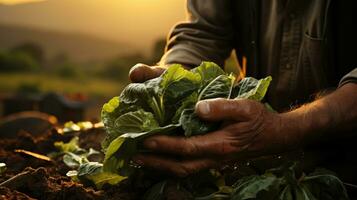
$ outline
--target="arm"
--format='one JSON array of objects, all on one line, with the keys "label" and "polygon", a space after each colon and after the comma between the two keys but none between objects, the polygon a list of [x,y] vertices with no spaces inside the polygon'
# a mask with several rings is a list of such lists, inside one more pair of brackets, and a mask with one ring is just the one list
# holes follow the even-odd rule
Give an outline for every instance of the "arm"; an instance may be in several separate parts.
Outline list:
[{"label": "arm", "polygon": [[174,27],[169,35],[166,52],[160,62],[163,65],[175,63],[179,63],[189,66],[197,66],[203,61],[212,61],[217,63],[218,65],[223,66],[224,61],[229,55],[232,49],[232,42],[234,33],[232,23],[231,1],[227,0],[187,0],[188,21],[177,25]]},{"label": "arm", "polygon": [[327,96],[289,112],[279,114],[268,112],[262,104],[251,100],[239,100],[213,99],[201,101],[196,105],[196,112],[202,118],[208,121],[229,121],[230,123],[226,125],[219,130],[203,135],[187,138],[162,135],[149,138],[144,141],[144,145],[154,151],[182,155],[186,160],[175,160],[169,157],[164,157],[153,154],[149,155],[138,155],[133,159],[139,164],[172,172],[180,176],[185,176],[205,168],[215,167],[223,162],[229,162],[246,157],[253,157],[286,151],[312,142],[318,143],[322,139],[327,139],[333,137],[344,137],[340,134],[349,130],[356,130],[357,126],[357,84],[349,82],[343,85],[334,92]]},{"label": "arm", "polygon": [[178,24],[174,27],[169,35],[166,48],[166,52],[163,56],[158,66],[150,66],[140,63],[134,66],[129,73],[129,79],[133,82],[142,82],[159,76],[164,70],[165,66],[175,63],[179,63],[189,68],[193,66],[197,66],[203,61],[212,61],[223,67],[224,60],[229,56],[232,49],[234,34],[232,22],[231,1],[229,0],[187,0],[188,22]]},{"label": "arm", "polygon": [[301,137],[303,143],[318,142],[319,139],[324,138],[328,139],[347,136],[348,135],[340,135],[345,132],[350,132],[357,129],[357,84],[349,82],[343,85],[334,92],[329,95],[324,97],[309,104],[307,104],[293,111],[281,114],[283,119],[284,119],[285,129],[290,129],[295,130],[296,134]]}]

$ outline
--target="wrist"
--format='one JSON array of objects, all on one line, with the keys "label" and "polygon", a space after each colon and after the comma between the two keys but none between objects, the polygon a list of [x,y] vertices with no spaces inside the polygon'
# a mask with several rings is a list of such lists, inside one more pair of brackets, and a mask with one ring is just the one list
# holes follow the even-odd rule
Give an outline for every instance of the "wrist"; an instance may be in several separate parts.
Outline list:
[{"label": "wrist", "polygon": [[295,140],[292,145],[298,146],[302,146],[311,142],[320,137],[322,133],[323,133],[329,130],[332,124],[334,124],[334,120],[331,114],[330,107],[324,102],[317,101],[303,106],[295,110],[281,114],[282,122],[282,130],[288,134],[290,134]]},{"label": "wrist", "polygon": [[279,133],[280,131],[280,136],[283,140],[285,145],[289,148],[294,149],[301,146],[305,144],[305,135],[307,131],[308,128],[303,125],[302,125],[301,121],[302,117],[301,113],[297,113],[292,111],[288,112],[279,114],[280,120],[280,128]]}]

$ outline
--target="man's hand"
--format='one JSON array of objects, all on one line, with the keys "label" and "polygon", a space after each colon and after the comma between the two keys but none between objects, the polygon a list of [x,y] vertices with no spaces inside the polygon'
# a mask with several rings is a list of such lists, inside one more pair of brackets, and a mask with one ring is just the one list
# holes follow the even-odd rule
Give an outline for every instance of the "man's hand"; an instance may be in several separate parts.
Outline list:
[{"label": "man's hand", "polygon": [[[223,127],[219,130],[203,135],[186,138],[177,136],[169,136],[163,135],[150,137],[144,141],[144,146],[153,151],[158,153],[171,154],[170,158],[162,155],[154,154],[137,155],[134,159],[136,163],[146,166],[171,172],[179,176],[185,176],[203,169],[217,166],[223,163],[234,161],[238,158],[262,155],[288,149],[298,142],[299,138],[294,134],[286,132],[283,133],[281,129],[285,127],[279,114],[270,112],[261,103],[251,100],[212,99],[201,101],[196,105],[196,112],[202,120],[211,121],[224,121]],[[180,156],[185,159],[181,160],[172,159],[172,155]]]},{"label": "man's hand", "polygon": [[165,67],[157,66],[150,66],[140,63],[139,63],[132,67],[129,73],[129,77],[132,82],[143,82],[150,79],[155,78],[159,76],[165,71]]},{"label": "man's hand", "polygon": [[[216,99],[201,101],[196,105],[196,113],[203,119],[209,121],[224,121],[224,126],[219,130],[203,135],[186,138],[161,135],[148,138],[143,142],[145,147],[159,153],[164,153],[171,156],[169,157],[156,154],[144,154],[138,155],[133,159],[139,164],[158,169],[168,171],[180,176],[185,176],[189,174],[194,173],[202,169],[214,167],[224,163],[247,157],[253,157],[286,151],[307,143],[317,143],[322,139],[340,138],[356,132],[351,131],[357,129],[357,84],[353,83],[347,83],[334,92],[327,96],[288,112],[279,114],[267,111],[263,104],[250,100],[238,100]],[[185,159],[173,159],[173,155],[181,156]],[[342,133],[347,130],[347,135]]]}]

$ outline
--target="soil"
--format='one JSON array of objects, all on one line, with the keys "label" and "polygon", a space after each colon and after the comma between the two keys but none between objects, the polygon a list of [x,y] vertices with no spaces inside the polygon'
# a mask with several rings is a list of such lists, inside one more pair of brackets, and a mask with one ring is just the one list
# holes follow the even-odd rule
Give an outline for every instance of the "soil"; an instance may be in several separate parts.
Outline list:
[{"label": "soil", "polygon": [[[0,199],[13,200],[41,199],[48,200],[61,199],[72,200],[79,199],[90,200],[94,199],[123,200],[141,199],[152,185],[153,181],[161,181],[163,174],[158,175],[153,172],[137,174],[129,179],[124,180],[119,184],[114,186],[105,184],[101,190],[95,188],[90,185],[85,185],[81,183],[72,181],[66,174],[71,169],[64,164],[61,156],[54,158],[49,161],[36,158],[20,152],[14,151],[20,149],[44,155],[47,155],[57,151],[53,144],[57,141],[69,142],[75,136],[79,136],[79,147],[86,149],[92,148],[101,152],[101,142],[104,138],[106,133],[103,129],[93,129],[81,132],[69,133],[62,135],[57,133],[55,128],[41,134],[35,135],[25,131],[18,132],[17,136],[12,138],[0,138],[0,163],[6,163],[7,168],[5,172],[0,175]],[[167,182],[164,193],[165,199],[192,199],[189,193],[182,189],[178,189],[177,185],[173,182]],[[234,173],[239,171],[234,169],[232,173],[232,180],[236,180],[244,175],[257,173],[254,171],[252,172],[250,167],[239,166],[240,170],[244,174]],[[92,161],[101,161],[105,155],[101,154],[89,159]],[[228,168],[222,170],[233,170]],[[146,182],[142,180],[153,180]],[[170,175],[166,178],[170,179]]]},{"label": "soil", "polygon": [[[30,133],[21,130],[15,138],[3,139],[0,140],[0,162],[6,163],[7,170],[0,175],[0,199],[20,200],[25,199],[44,199],[48,200],[57,199],[64,199],[68,200],[75,199],[83,199],[87,200],[96,199],[138,199],[137,191],[131,191],[131,187],[128,181],[124,181],[120,184],[116,186],[106,186],[101,190],[75,182],[65,175],[70,170],[63,162],[61,156],[49,161],[43,160],[21,153],[15,152],[16,149],[21,149],[44,155],[57,151],[53,145],[54,141],[62,141],[67,142],[77,134],[80,139],[80,147],[87,149],[92,148],[101,151],[100,141],[104,138],[105,134],[104,130],[96,129],[80,132],[62,135],[58,134],[55,129],[35,136]],[[92,159],[101,160],[103,155]]]}]

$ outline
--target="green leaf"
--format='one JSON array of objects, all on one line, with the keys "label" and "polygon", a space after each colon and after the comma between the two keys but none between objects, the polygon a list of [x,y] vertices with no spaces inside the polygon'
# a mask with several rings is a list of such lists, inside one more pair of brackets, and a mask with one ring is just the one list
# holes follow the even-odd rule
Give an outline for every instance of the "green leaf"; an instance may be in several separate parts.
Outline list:
[{"label": "green leaf", "polygon": [[[143,150],[140,142],[147,137],[158,134],[180,134],[184,130],[186,136],[202,134],[218,129],[220,122],[212,123],[203,121],[195,114],[194,109],[195,104],[202,99],[219,98],[229,98],[236,97],[240,91],[241,98],[247,98],[261,100],[265,94],[268,80],[263,80],[247,79],[245,84],[242,82],[240,86],[234,87],[235,81],[235,76],[226,74],[218,65],[211,62],[204,62],[198,67],[191,70],[186,70],[180,65],[176,64],[169,66],[167,70],[159,77],[147,81],[143,83],[131,83],[123,90],[119,97],[115,97],[103,106],[102,114],[102,118],[107,134],[106,138],[103,142],[103,148],[105,152],[105,157],[103,171],[109,173],[117,173],[123,176],[130,176],[134,171],[134,166],[132,166],[131,159],[137,152]],[[211,188],[208,190],[204,189],[202,194],[209,194],[215,191]],[[237,95],[233,95],[233,87],[236,94]]]},{"label": "green leaf", "polygon": [[78,178],[78,179],[84,182],[90,181],[91,182],[96,185],[96,187],[100,189],[104,184],[110,184],[112,185],[117,184],[127,178],[116,174],[105,172],[103,170],[103,166],[101,163],[95,162],[89,162],[83,164],[78,168],[77,173],[77,174],[74,172],[70,172],[72,173],[68,174],[74,176],[75,174]]},{"label": "green leaf", "polygon": [[113,97],[109,102],[103,105],[103,111],[109,113],[113,112],[119,105],[119,97]]},{"label": "green leaf", "polygon": [[113,173],[104,172],[100,172],[92,175],[87,176],[87,178],[93,182],[96,186],[99,190],[100,189],[106,184],[115,185],[126,179],[127,179],[127,177],[121,176],[117,174]]},{"label": "green leaf", "polygon": [[85,150],[79,147],[78,142],[79,142],[79,138],[76,136],[77,137],[73,137],[68,143],[64,143],[63,141],[58,141],[54,143],[54,146],[61,152],[65,152],[63,153],[70,152],[74,152],[72,153],[80,152],[84,152]]},{"label": "green leaf", "polygon": [[201,81],[201,77],[200,75],[190,71],[183,68],[182,65],[176,64],[169,66],[167,70],[161,75],[160,87],[161,91],[164,91],[168,86],[174,82],[184,79],[184,78],[191,81],[192,82],[200,83]]},{"label": "green leaf", "polygon": [[317,199],[331,200],[334,199],[345,200],[349,199],[345,188],[341,180],[333,173],[327,170],[319,169],[316,170],[316,171],[304,177],[301,183],[302,186],[311,192],[311,195]]},{"label": "green leaf", "polygon": [[222,69],[221,67],[220,67],[216,64],[212,62],[202,62],[201,65],[191,70],[191,71],[200,75],[201,79],[201,86],[204,87],[214,79],[219,76],[221,75],[225,75],[226,74]]},{"label": "green leaf", "polygon": [[147,132],[151,130],[158,129],[159,125],[155,118],[153,114],[149,112],[145,112],[144,110],[140,109],[139,110],[126,113],[122,115],[115,120],[115,126],[118,131],[124,133],[134,133]]},{"label": "green leaf", "polygon": [[87,175],[98,173],[102,170],[103,164],[96,162],[87,162],[89,163],[85,163],[80,166],[77,171],[78,171],[78,173],[77,175],[79,178]]},{"label": "green leaf", "polygon": [[250,77],[245,78],[239,82],[238,86],[237,84],[238,93],[236,97],[236,99],[250,99],[260,101],[263,99],[266,93],[270,83],[272,79],[271,76],[266,77],[266,78],[258,80],[254,78]]},{"label": "green leaf", "polygon": [[279,199],[280,200],[294,200],[293,195],[291,188],[291,186],[289,185],[287,185],[280,194]]},{"label": "green leaf", "polygon": [[199,95],[198,100],[208,99],[215,98],[230,98],[231,94],[231,93],[235,79],[236,78],[232,75],[220,75],[207,84],[207,86],[202,89]]},{"label": "green leaf", "polygon": [[189,96],[184,99],[181,103],[180,107],[177,108],[175,114],[172,119],[173,124],[174,123],[178,123],[181,116],[181,115],[185,109],[193,109],[195,105],[198,100],[198,95],[196,91]]},{"label": "green leaf", "polygon": [[231,199],[234,200],[240,200],[253,199],[257,198],[260,193],[266,192],[267,195],[259,199],[272,199],[271,193],[272,193],[277,195],[278,189],[282,183],[281,179],[278,178],[274,176],[268,176],[264,175],[260,176],[254,175],[253,176],[245,177],[241,179],[236,183],[234,185],[234,192]]},{"label": "green leaf", "polygon": [[125,138],[118,136],[120,137],[118,137],[110,143],[110,144],[106,150],[105,156],[104,163],[117,152],[123,143],[125,139]]},{"label": "green leaf", "polygon": [[118,173],[124,176],[128,176],[132,173],[134,169],[131,167],[130,162],[132,156],[136,154],[137,148],[137,143],[136,139],[129,138],[125,138],[121,136],[120,136],[112,142],[109,146],[105,156],[104,164],[104,168],[103,168],[105,172]]},{"label": "green leaf", "polygon": [[63,162],[69,167],[75,169],[73,168],[78,168],[82,163],[89,162],[86,157],[74,154],[75,153],[67,152],[63,157]]},{"label": "green leaf", "polygon": [[147,132],[131,133],[127,133],[117,137],[116,139],[112,141],[108,147],[105,155],[104,166],[104,171],[120,173],[122,175],[127,176],[131,174],[133,170],[129,163],[132,156],[136,154],[137,148],[137,143],[142,139],[149,136],[159,133],[169,133],[181,126],[178,124],[171,124],[164,127],[160,127],[156,129]]},{"label": "green leaf", "polygon": [[188,137],[195,135],[199,135],[202,134],[207,133],[218,128],[219,124],[220,123],[208,122],[204,121],[199,118],[195,112],[194,109],[185,109],[182,113],[180,118],[179,121],[184,131],[185,136]]}]

